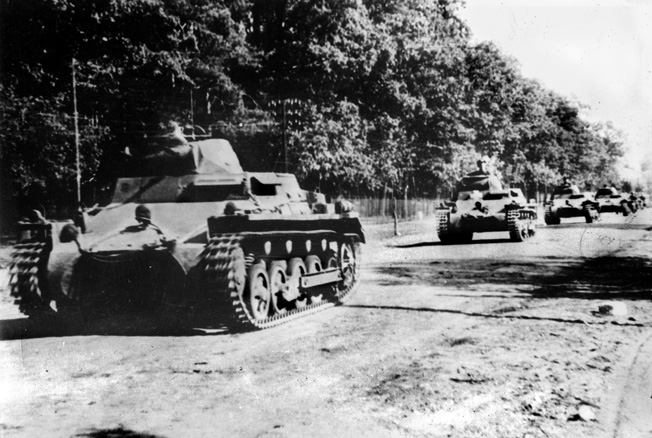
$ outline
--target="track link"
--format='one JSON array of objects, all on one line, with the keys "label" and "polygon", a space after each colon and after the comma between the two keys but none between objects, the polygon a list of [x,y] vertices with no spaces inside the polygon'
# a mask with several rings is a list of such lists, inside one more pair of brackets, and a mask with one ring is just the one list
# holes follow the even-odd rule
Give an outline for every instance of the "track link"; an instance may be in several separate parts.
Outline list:
[{"label": "track link", "polygon": [[19,305],[21,312],[29,315],[31,311],[37,309],[47,306],[46,299],[40,286],[39,279],[40,270],[50,250],[50,247],[47,242],[39,241],[31,241],[15,245],[11,260],[9,267],[9,277],[10,293],[16,300]]}]

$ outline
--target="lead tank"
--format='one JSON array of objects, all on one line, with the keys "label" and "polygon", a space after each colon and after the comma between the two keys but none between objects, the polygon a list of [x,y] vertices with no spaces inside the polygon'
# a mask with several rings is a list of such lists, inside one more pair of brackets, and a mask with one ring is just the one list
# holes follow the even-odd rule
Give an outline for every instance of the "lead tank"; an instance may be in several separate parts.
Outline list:
[{"label": "lead tank", "polygon": [[30,315],[54,312],[122,312],[128,309],[183,314],[192,309],[203,309],[226,325],[240,329],[267,328],[308,313],[343,302],[358,286],[360,270],[360,246],[366,241],[359,219],[348,201],[327,204],[323,195],[302,190],[293,174],[244,172],[230,144],[220,138],[154,148],[139,156],[132,152],[123,169],[130,176],[118,178],[111,203],[75,225],[49,222],[36,214],[32,220],[18,223],[22,238],[15,248],[10,266],[11,293],[23,312]]}]

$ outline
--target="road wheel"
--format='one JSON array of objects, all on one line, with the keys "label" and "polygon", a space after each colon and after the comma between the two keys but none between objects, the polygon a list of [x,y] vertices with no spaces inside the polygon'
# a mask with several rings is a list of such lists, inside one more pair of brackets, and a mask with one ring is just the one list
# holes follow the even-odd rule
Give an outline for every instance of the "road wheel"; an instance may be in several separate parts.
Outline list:
[{"label": "road wheel", "polygon": [[322,268],[321,261],[319,257],[315,255],[310,255],[305,258],[304,262],[306,269],[307,273],[312,273],[321,272]]},{"label": "road wheel", "polygon": [[249,269],[247,284],[245,291],[244,301],[247,306],[249,312],[253,319],[258,321],[266,319],[269,315],[270,304],[271,300],[270,283],[265,264],[262,260],[252,265]]},{"label": "road wheel", "polygon": [[300,258],[292,258],[288,263],[287,272],[286,270],[287,278],[288,296],[293,298],[292,300],[296,308],[302,308],[307,306],[307,295],[304,294],[301,288],[301,278],[307,271],[305,264]]},{"label": "road wheel", "polygon": [[326,255],[322,260],[322,266],[326,269],[331,269],[338,268],[337,254],[335,251],[329,250]]},{"label": "road wheel", "polygon": [[268,274],[270,285],[271,303],[274,314],[283,314],[292,308],[292,303],[286,299],[286,295],[288,287],[286,271],[287,267],[287,263],[283,261],[272,261],[269,266],[268,270]]}]

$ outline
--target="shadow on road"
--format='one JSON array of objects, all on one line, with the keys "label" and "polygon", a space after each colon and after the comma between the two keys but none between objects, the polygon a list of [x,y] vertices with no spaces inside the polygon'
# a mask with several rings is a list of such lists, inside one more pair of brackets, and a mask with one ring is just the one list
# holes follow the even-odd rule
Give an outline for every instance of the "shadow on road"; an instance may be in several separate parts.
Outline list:
[{"label": "shadow on road", "polygon": [[454,246],[458,245],[465,246],[481,244],[485,244],[512,243],[517,243],[508,238],[501,238],[499,239],[477,240],[471,240],[470,242],[462,243],[449,243],[445,244],[439,241],[424,242],[420,242],[412,244],[398,245],[390,245],[390,247],[397,248],[405,248],[403,249],[420,247],[439,246]]},{"label": "shadow on road", "polygon": [[[406,311],[454,314],[477,317],[503,319],[526,320],[548,321],[587,325],[587,321],[583,319],[575,319],[535,316],[529,315],[507,315],[505,311],[501,312],[490,313],[468,312],[460,310],[450,309],[442,309],[423,307],[386,306],[380,305],[360,305],[350,304],[345,307],[353,308],[383,310],[390,310],[394,311],[399,310]],[[622,325],[640,327],[647,327],[647,324],[631,322],[622,322],[617,324]],[[614,321],[605,321],[600,324],[614,324]],[[517,308],[509,310],[518,310]]]},{"label": "shadow on road", "polygon": [[546,225],[547,228],[557,229],[572,228],[591,228],[627,230],[635,230],[633,229],[641,230],[652,231],[652,227],[648,224],[632,223],[628,222],[620,223],[615,223],[603,222],[587,224],[583,222],[581,223],[564,223],[553,225]]},{"label": "shadow on road", "polygon": [[211,315],[190,316],[170,321],[164,321],[158,315],[144,314],[128,314],[98,317],[82,318],[64,318],[55,314],[48,316],[28,317],[0,320],[0,340],[8,340],[51,337],[80,336],[196,336],[232,334],[236,332],[223,324],[212,322],[220,320],[209,317]]},{"label": "shadow on road", "polygon": [[626,257],[604,256],[596,258],[587,259],[579,263],[560,269],[544,281],[541,281],[540,287],[531,293],[535,298],[561,297],[587,299],[609,299],[613,298],[630,299],[652,299],[652,265],[649,259],[640,257]]},{"label": "shadow on road", "polygon": [[145,433],[136,432],[120,427],[112,429],[92,430],[78,434],[74,435],[74,438],[162,438],[162,436]]},{"label": "shadow on road", "polygon": [[435,286],[445,284],[447,288],[455,288],[465,290],[474,285],[498,285],[529,286],[518,294],[528,294],[535,298],[554,298],[561,297],[585,299],[611,299],[615,298],[635,300],[652,298],[652,262],[647,258],[605,256],[591,259],[577,260],[552,257],[537,259],[537,262],[516,262],[508,261],[488,262],[484,259],[451,259],[431,262],[427,264],[410,264],[386,266],[376,266],[372,268],[380,277],[373,281],[382,286],[428,285]]}]

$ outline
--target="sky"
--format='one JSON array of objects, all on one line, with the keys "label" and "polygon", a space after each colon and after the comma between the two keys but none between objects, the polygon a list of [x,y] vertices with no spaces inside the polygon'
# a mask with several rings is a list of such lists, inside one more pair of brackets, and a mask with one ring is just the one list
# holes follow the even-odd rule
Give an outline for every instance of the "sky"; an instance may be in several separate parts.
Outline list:
[{"label": "sky", "polygon": [[652,0],[465,0],[466,4],[459,12],[470,27],[474,42],[492,41],[506,54],[516,59],[524,76],[538,80],[547,88],[590,107],[582,112],[582,117],[591,122],[610,122],[626,134],[626,156],[622,163],[625,177],[631,172],[639,173],[641,160],[652,159]]}]

